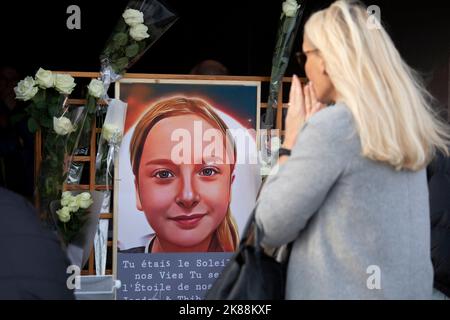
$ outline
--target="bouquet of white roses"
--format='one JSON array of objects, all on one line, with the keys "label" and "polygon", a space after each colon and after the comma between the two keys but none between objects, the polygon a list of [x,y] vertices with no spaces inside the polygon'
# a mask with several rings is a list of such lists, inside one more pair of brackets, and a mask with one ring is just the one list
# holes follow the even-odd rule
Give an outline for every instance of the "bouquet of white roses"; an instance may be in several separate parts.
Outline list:
[{"label": "bouquet of white roses", "polygon": [[55,222],[59,236],[62,242],[67,255],[72,264],[83,268],[89,258],[98,222],[99,214],[99,200],[100,195],[98,191],[88,192],[83,192],[76,195],[67,191],[62,193],[61,199],[57,201],[52,201],[51,206],[52,216]]},{"label": "bouquet of white roses", "polygon": [[34,77],[28,76],[15,87],[16,99],[30,102],[25,111],[28,116],[28,129],[33,133],[40,129],[43,138],[42,153],[42,159],[37,187],[42,213],[47,214],[49,203],[59,197],[65,180],[67,176],[67,168],[80,134],[81,109],[77,108],[73,109],[66,105],[67,99],[75,87],[74,78],[66,74],[55,74],[50,71],[40,68]]},{"label": "bouquet of white roses", "polygon": [[54,74],[50,71],[40,68],[37,72],[34,78],[29,76],[19,82],[14,89],[16,95],[16,99],[24,101],[31,101],[25,110],[29,114],[28,125],[29,130],[34,133],[39,129],[51,129],[54,127],[58,134],[65,135],[73,131],[73,126],[63,114],[64,101],[72,92],[76,85],[73,78],[69,75],[65,74]]},{"label": "bouquet of white roses", "polygon": [[71,192],[67,191],[62,193],[62,196],[60,202],[61,208],[55,212],[58,218],[57,225],[65,244],[69,243],[78,235],[86,220],[86,216],[88,213],[88,208],[92,205],[93,201],[90,192],[84,192],[74,196]]},{"label": "bouquet of white roses", "polygon": [[158,40],[160,36],[170,28],[177,19],[177,16],[166,6],[159,1],[155,0],[133,0],[129,1],[110,38],[104,50],[101,55],[102,73],[110,76],[112,81],[116,80],[115,78],[122,75]]}]

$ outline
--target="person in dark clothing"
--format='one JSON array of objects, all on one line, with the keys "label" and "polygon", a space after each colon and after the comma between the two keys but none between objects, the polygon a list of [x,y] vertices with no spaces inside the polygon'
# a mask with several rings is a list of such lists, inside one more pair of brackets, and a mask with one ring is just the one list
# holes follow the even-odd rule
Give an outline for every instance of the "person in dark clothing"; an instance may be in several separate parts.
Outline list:
[{"label": "person in dark clothing", "polygon": [[197,75],[228,75],[229,73],[228,69],[220,62],[215,60],[203,60],[191,69],[190,74]]},{"label": "person in dark clothing", "polygon": [[22,195],[31,200],[34,192],[34,134],[30,133],[27,126],[27,117],[20,116],[25,114],[24,110],[27,104],[15,99],[15,94],[14,89],[21,77],[15,68],[9,67],[0,67],[0,186]]},{"label": "person in dark clothing", "polygon": [[0,250],[1,254],[0,275],[0,299],[74,299],[73,292],[68,289],[66,282],[69,275],[65,273],[70,262],[62,251],[60,243],[55,236],[41,226],[33,207],[26,199],[6,189],[0,187]]},{"label": "person in dark clothing", "polygon": [[427,169],[428,176],[430,204],[431,224],[431,256],[434,269],[434,287],[450,298],[450,158],[443,156],[439,152]]}]

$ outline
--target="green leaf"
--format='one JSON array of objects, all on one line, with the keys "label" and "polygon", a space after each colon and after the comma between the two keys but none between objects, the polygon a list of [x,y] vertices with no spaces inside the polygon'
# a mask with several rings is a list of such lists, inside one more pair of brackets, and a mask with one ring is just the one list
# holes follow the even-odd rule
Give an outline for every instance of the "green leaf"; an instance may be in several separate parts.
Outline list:
[{"label": "green leaf", "polygon": [[29,131],[32,133],[34,133],[39,129],[39,125],[34,118],[29,118],[27,123]]},{"label": "green leaf", "polygon": [[118,52],[114,52],[111,57],[112,60],[118,60],[120,58],[120,54]]},{"label": "green leaf", "polygon": [[58,168],[59,164],[60,165],[58,160],[55,154],[55,157],[52,158],[50,163],[51,167],[56,168]]},{"label": "green leaf", "polygon": [[125,57],[122,57],[115,61],[115,64],[120,71],[121,69],[120,74],[125,69],[129,62],[129,59]]},{"label": "green leaf", "polygon": [[46,104],[45,100],[39,100],[35,102],[35,105],[37,109],[41,109],[42,110],[46,108]]},{"label": "green leaf", "polygon": [[30,108],[27,110],[31,118],[38,119],[39,119],[41,112],[34,104],[33,108]]},{"label": "green leaf", "polygon": [[54,145],[56,142],[56,134],[54,133],[50,134],[48,134],[46,138],[47,144],[50,145]]},{"label": "green leaf", "polygon": [[132,58],[136,56],[138,54],[139,50],[139,45],[137,44],[132,44],[125,48],[126,55],[127,57]]},{"label": "green leaf", "polygon": [[111,67],[116,74],[119,74],[120,72],[119,68],[118,67],[115,63],[111,63]]},{"label": "green leaf", "polygon": [[[87,102],[87,109],[89,114],[91,114],[95,113],[96,107],[96,98],[90,95],[88,95]],[[90,123],[88,123],[88,126],[90,126]]]},{"label": "green leaf", "polygon": [[48,104],[51,105],[59,105],[59,97],[57,96],[51,96],[48,100]]},{"label": "green leaf", "polygon": [[40,120],[40,124],[45,127],[48,128],[53,128],[53,123],[52,119],[46,117],[42,117]]},{"label": "green leaf", "polygon": [[45,96],[46,90],[44,89],[39,89],[35,96],[32,99],[32,101],[36,104],[45,102]]},{"label": "green leaf", "polygon": [[52,118],[57,116],[58,114],[59,109],[59,105],[57,104],[52,104],[54,103],[50,104],[48,108],[48,112],[50,116],[51,118],[52,116]]},{"label": "green leaf", "polygon": [[126,44],[128,40],[128,35],[125,33],[121,32],[119,33],[118,33],[113,36],[113,40],[118,46],[122,46],[126,45]]}]

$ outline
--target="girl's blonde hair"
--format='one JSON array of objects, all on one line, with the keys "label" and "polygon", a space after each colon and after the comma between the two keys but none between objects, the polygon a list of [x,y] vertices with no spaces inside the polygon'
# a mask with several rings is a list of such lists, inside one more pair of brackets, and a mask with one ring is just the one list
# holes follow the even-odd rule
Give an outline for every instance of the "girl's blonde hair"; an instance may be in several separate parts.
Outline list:
[{"label": "girl's blonde hair", "polygon": [[[223,142],[227,149],[230,145],[233,149],[234,159],[236,159],[236,148],[234,140],[228,129],[227,125],[224,122],[210,106],[203,100],[192,98],[178,97],[175,97],[158,102],[150,108],[139,121],[133,133],[130,143],[130,159],[133,172],[138,182],[139,169],[142,153],[146,139],[150,131],[156,123],[163,119],[175,116],[193,114],[200,116],[220,130],[228,143]],[[222,251],[226,252],[235,251],[239,242],[238,229],[229,207],[225,217],[213,235],[209,251]],[[230,182],[235,166],[235,160],[230,165]]]},{"label": "girl's blonde hair", "polygon": [[325,62],[327,72],[338,94],[339,100],[345,103],[353,115],[361,141],[363,155],[371,159],[387,163],[397,169],[418,170],[426,166],[438,149],[447,155],[450,135],[447,125],[441,121],[431,106],[432,99],[415,73],[402,59],[389,36],[380,23],[374,29],[374,22],[360,2],[354,1],[340,1],[334,2],[331,6],[312,15],[305,25],[305,36],[320,53]]}]

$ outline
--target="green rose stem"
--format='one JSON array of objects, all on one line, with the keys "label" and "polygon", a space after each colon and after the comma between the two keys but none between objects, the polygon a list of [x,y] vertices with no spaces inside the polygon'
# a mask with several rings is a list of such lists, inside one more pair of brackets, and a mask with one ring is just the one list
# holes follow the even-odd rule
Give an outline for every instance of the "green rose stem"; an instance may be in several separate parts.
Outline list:
[{"label": "green rose stem", "polygon": [[[65,135],[60,135],[56,134],[52,126],[48,127],[41,125],[41,133],[44,138],[43,151],[43,157],[40,168],[38,189],[40,200],[40,207],[44,219],[49,222],[49,206],[51,201],[59,198],[62,192],[62,187],[68,176],[68,170],[72,154],[78,143],[82,130],[90,130],[90,125],[91,115],[95,110],[95,98],[90,98],[88,104],[87,111],[82,118],[89,118],[80,125],[75,126],[75,131]],[[52,92],[44,90],[44,94],[40,97],[45,97],[43,101],[50,99],[51,101],[46,109],[48,110],[46,117],[51,118],[60,114],[64,99],[60,94],[56,95]],[[90,124],[84,127],[85,122]]]},{"label": "green rose stem", "polygon": [[282,14],[277,34],[277,39],[272,60],[272,66],[268,100],[266,112],[262,126],[265,129],[272,129],[274,126],[275,115],[275,110],[278,103],[278,95],[280,87],[282,84],[282,79],[289,62],[289,59],[297,32],[299,27],[305,5],[305,1],[297,1],[300,7],[293,16],[287,16],[286,14]]},{"label": "green rose stem", "polygon": [[63,179],[64,157],[65,149],[63,144],[61,143],[62,137],[56,136],[55,138],[54,133],[43,130],[46,131],[46,142],[44,145],[43,155],[44,155],[40,170],[40,175],[41,182],[38,186],[38,188],[41,200],[41,207],[42,211],[45,215],[45,219],[49,219],[48,213],[50,202],[58,198],[62,190]]}]

